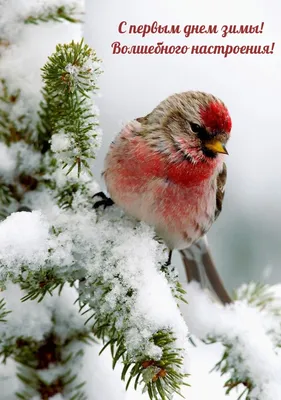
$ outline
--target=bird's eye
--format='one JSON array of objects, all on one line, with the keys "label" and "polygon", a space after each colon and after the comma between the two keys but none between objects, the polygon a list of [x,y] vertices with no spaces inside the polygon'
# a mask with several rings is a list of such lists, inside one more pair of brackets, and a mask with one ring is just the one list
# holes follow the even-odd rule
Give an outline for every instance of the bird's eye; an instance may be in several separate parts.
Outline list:
[{"label": "bird's eye", "polygon": [[190,121],[190,124],[191,128],[194,133],[200,133],[202,131],[202,127],[199,125],[195,123],[191,123]]}]

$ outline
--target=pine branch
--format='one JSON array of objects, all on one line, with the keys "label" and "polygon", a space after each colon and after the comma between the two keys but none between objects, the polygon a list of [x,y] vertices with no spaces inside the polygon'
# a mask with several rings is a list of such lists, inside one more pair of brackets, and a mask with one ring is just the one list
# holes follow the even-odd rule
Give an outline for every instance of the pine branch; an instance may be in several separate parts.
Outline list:
[{"label": "pine branch", "polygon": [[[127,301],[134,296],[134,292],[129,289],[127,293],[128,299],[124,298],[122,304],[116,304],[116,311],[106,313],[103,309],[103,304],[102,299],[109,295],[112,289],[112,284],[97,280],[88,284],[85,280],[79,290],[83,298],[88,297],[91,304],[93,300],[92,296],[88,296],[89,286],[91,291],[95,292],[99,292],[99,307],[89,308],[85,311],[86,302],[80,310],[85,314],[90,314],[87,323],[94,322],[91,326],[91,330],[96,337],[103,340],[104,346],[101,352],[110,345],[113,361],[113,369],[119,360],[123,363],[122,379],[126,381],[127,389],[132,382],[136,390],[138,385],[142,385],[144,391],[147,391],[151,400],[168,400],[173,393],[180,393],[181,385],[187,385],[184,379],[188,376],[182,372],[184,349],[175,347],[175,338],[173,332],[168,330],[164,330],[154,333],[146,344],[150,343],[151,346],[158,348],[161,353],[161,357],[154,358],[147,354],[146,347],[139,347],[138,351],[131,355],[128,351],[126,344],[126,332],[130,327],[130,321],[125,319],[122,328],[118,322],[117,315],[125,309]],[[26,288],[28,292],[26,296],[21,301],[34,300],[42,301],[47,294],[52,294],[53,291],[59,287],[61,292],[66,278],[59,278],[58,269],[54,268],[53,270],[45,271],[42,269],[38,272],[25,274],[23,269],[24,282],[22,278],[18,280],[22,288]],[[23,360],[27,363],[27,356],[25,353]],[[68,279],[73,280],[73,274],[70,274]],[[30,342],[27,348],[32,349]],[[6,357],[11,355],[6,352]]]},{"label": "pine branch", "polygon": [[38,302],[40,302],[44,299],[47,294],[52,295],[53,291],[57,289],[61,292],[64,286],[65,282],[63,278],[61,278],[54,273],[54,269],[46,270],[42,269],[33,274],[29,273],[27,277],[23,282],[22,278],[22,274],[15,282],[21,284],[21,288],[27,290],[27,294],[22,298],[22,301],[33,300],[37,299]]},{"label": "pine branch", "polygon": [[0,181],[0,205],[7,206],[8,206],[11,204],[13,197],[12,195],[10,186]]},{"label": "pine branch", "polygon": [[[212,343],[221,342],[224,347],[224,351],[222,355],[221,360],[215,365],[213,369],[219,372],[222,376],[226,374],[230,376],[225,383],[224,386],[226,389],[226,394],[228,394],[234,389],[238,387],[244,386],[245,388],[236,400],[250,400],[250,395],[256,386],[252,379],[246,376],[241,376],[241,365],[239,365],[244,363],[243,356],[237,356],[236,347],[232,344],[227,342],[225,338],[219,337],[209,337],[205,343],[214,344]],[[263,400],[257,398],[255,400]]]},{"label": "pine branch", "polygon": [[0,79],[0,140],[9,145],[14,142],[18,142],[20,140],[24,140],[28,143],[32,143],[31,138],[32,134],[29,125],[29,121],[25,115],[20,115],[17,119],[11,118],[12,111],[18,100],[20,95],[20,90],[12,91],[14,92],[9,91],[6,81],[4,79]]},{"label": "pine branch", "polygon": [[242,300],[247,302],[248,304],[253,306],[257,308],[261,311],[265,310],[271,313],[277,317],[281,317],[281,313],[280,304],[279,300],[277,300],[276,295],[272,287],[268,285],[261,283],[251,282],[248,284],[244,284],[234,292],[234,300],[238,301]]},{"label": "pine branch", "polygon": [[25,18],[24,23],[27,24],[37,24],[43,22],[47,22],[51,21],[60,22],[64,20],[73,23],[78,23],[82,22],[82,20],[77,18],[77,10],[75,6],[71,6],[66,5],[58,7],[53,8],[51,8],[43,13],[39,13],[38,15]]},{"label": "pine branch", "polygon": [[95,151],[99,143],[98,137],[99,135],[97,115],[93,109],[93,103],[90,96],[98,89],[96,85],[96,78],[101,72],[99,64],[100,60],[96,56],[95,52],[82,42],[76,43],[72,42],[68,45],[58,45],[54,54],[50,56],[48,62],[43,69],[43,79],[45,84],[43,92],[44,101],[41,105],[41,111],[40,113],[41,123],[38,128],[41,140],[45,138],[52,138],[51,148],[62,164],[63,168],[68,167],[68,174],[75,167],[77,167],[79,176],[83,167],[90,174],[89,160],[95,159]]},{"label": "pine branch", "polygon": [[2,182],[1,183],[1,178],[0,180],[0,220],[4,219],[9,215],[9,211],[8,213],[7,209],[12,203],[14,199],[11,186],[6,183]]},{"label": "pine branch", "polygon": [[[8,157],[14,166],[13,173],[9,174],[5,177],[0,178],[0,215],[5,218],[9,213],[15,209],[27,191],[35,190],[42,179],[43,172],[43,165],[35,166],[31,176],[28,157],[36,155],[36,133],[32,127],[31,121],[28,115],[21,114],[15,118],[15,115],[19,114],[16,110],[21,95],[20,90],[10,91],[5,79],[0,79],[0,141],[3,142],[3,148],[5,148]],[[27,164],[28,172],[24,169]],[[38,160],[41,160],[39,155]]]},{"label": "pine branch", "polygon": [[126,347],[126,339],[119,327],[118,331],[115,325],[117,321],[112,321],[111,315],[104,315],[97,318],[95,312],[90,316],[89,320],[96,319],[93,328],[93,333],[104,341],[104,346],[100,353],[106,348],[110,346],[113,362],[113,369],[119,360],[123,363],[122,380],[126,381],[126,390],[132,382],[136,391],[139,384],[143,386],[143,391],[148,393],[150,400],[169,400],[174,393],[180,394],[182,385],[187,385],[185,378],[189,375],[181,373],[183,366],[183,355],[184,349],[175,348],[175,338],[172,331],[158,331],[150,339],[151,344],[161,349],[163,355],[159,358],[154,359],[146,355],[144,347],[139,349],[139,353],[135,353],[132,357]]},{"label": "pine branch", "polygon": [[[43,316],[48,318],[50,309],[44,315],[43,300],[56,289],[62,289],[66,281],[59,266],[57,275],[53,272],[57,262],[43,262],[43,269],[39,264],[32,270],[28,262],[4,262],[0,256],[1,289],[9,281],[18,282],[22,287],[27,289],[27,293],[23,298],[26,302],[22,307],[28,307],[27,299],[36,299],[41,303],[33,305],[31,319],[29,324],[27,312],[23,325],[16,317],[11,321],[7,316],[7,324],[1,324],[1,334],[0,353],[4,360],[8,357],[15,359],[20,366],[18,375],[24,386],[24,390],[17,394],[18,398],[29,400],[35,396],[45,400],[60,393],[72,400],[86,400],[83,390],[83,384],[78,381],[76,363],[81,361],[82,352],[74,350],[72,346],[79,340],[86,343],[93,339],[88,327],[82,325],[73,328],[67,320],[61,337],[56,329],[63,317],[59,312],[57,320],[47,322],[48,331],[42,340],[35,340],[36,336],[46,329],[44,318],[38,331],[33,333],[32,327],[35,320],[40,320],[40,310],[43,310]],[[36,127],[37,120],[34,116],[37,100],[32,91],[28,93],[27,85],[21,90],[10,90],[7,83],[14,79],[8,72],[5,79],[0,80],[0,140],[4,143],[3,148],[7,153],[7,157],[14,169],[0,184],[0,204],[8,207],[13,199],[19,202],[26,199],[25,194],[30,191],[38,189],[39,197],[43,184],[54,191],[57,187],[55,178],[51,175],[57,167],[55,158],[51,153],[49,140],[53,134],[48,119],[50,110],[46,101],[41,109],[46,119],[41,121],[38,139]],[[70,1],[71,5],[46,7],[40,4],[23,7],[29,13],[19,18],[21,8],[10,14],[8,1],[2,8],[11,16],[7,20],[11,26],[18,24],[15,34],[8,26],[5,32],[9,40],[4,37],[0,39],[0,51],[6,51],[5,47],[10,45],[9,31],[13,37],[11,41],[21,48],[23,41],[17,41],[22,30],[32,31],[31,27],[27,29],[27,24],[36,24],[50,21],[61,22],[65,21],[74,23],[81,22],[79,8],[80,1]],[[12,223],[18,230],[16,235],[12,236],[12,245],[20,236],[24,237],[30,227],[26,226],[22,229]],[[0,300],[0,320],[4,321],[8,313],[4,308],[4,300]],[[78,79],[82,86],[84,77],[88,78],[89,72],[80,67]],[[30,64],[23,62],[32,77],[39,72]],[[86,102],[77,104],[71,110],[87,110]],[[51,380],[49,370],[58,366],[58,374]],[[87,69],[92,66],[93,53],[89,51]],[[0,252],[8,241],[5,232],[1,242]],[[77,97],[81,103],[84,97],[72,93],[74,105]],[[4,253],[12,260],[15,253],[10,249]],[[70,281],[77,279],[73,270],[68,275]],[[81,118],[91,119],[89,115],[81,112]],[[5,229],[9,217],[0,224]],[[29,331],[30,336],[18,336],[23,332]],[[17,76],[17,82],[25,83],[21,76]],[[24,252],[28,247],[14,246]],[[33,213],[15,213],[10,218],[20,215]],[[89,124],[84,121],[83,130]],[[73,32],[69,31],[69,37],[73,37]],[[37,315],[35,307],[40,307]],[[11,315],[19,315],[16,310]],[[53,249],[46,254],[51,256]],[[47,30],[45,36],[46,40],[49,34]],[[6,209],[2,215],[7,216]],[[61,46],[66,52],[67,47]],[[29,40],[33,41],[31,33]],[[14,211],[12,205],[9,211]],[[51,305],[50,300],[46,307]],[[7,56],[6,61],[11,62]],[[55,120],[50,118],[51,123]],[[85,83],[85,93],[87,88]]]},{"label": "pine branch", "polygon": [[[30,323],[32,327],[29,331],[29,336],[19,335],[22,329],[11,329],[9,322],[14,328],[18,321],[19,327],[23,323],[18,320],[16,303],[13,304],[15,308],[7,320],[7,324],[1,327],[0,356],[5,364],[7,358],[11,358],[16,361],[18,369],[17,377],[21,380],[23,388],[20,392],[16,394],[19,399],[28,400],[39,395],[42,400],[46,400],[57,394],[61,394],[67,398],[75,400],[87,400],[83,390],[84,382],[79,382],[78,375],[79,368],[75,368],[72,366],[81,364],[84,353],[83,348],[85,344],[92,344],[94,340],[93,336],[89,329],[83,325],[83,318],[77,318],[74,313],[78,310],[72,306],[65,305],[65,316],[62,318],[60,306],[57,312],[57,303],[59,299],[56,293],[56,297],[51,304],[49,300],[45,303],[39,306],[38,312],[48,310],[52,313],[45,316],[51,320],[45,325],[52,328],[42,333],[42,339],[38,340],[38,333],[36,333],[36,323],[34,326],[34,315],[26,315],[24,323],[27,327]],[[0,300],[0,319],[5,317],[9,313],[4,308],[4,300]],[[18,300],[21,292],[14,292],[15,298],[13,302]],[[74,316],[75,320],[73,326],[69,323],[69,319]],[[41,327],[39,330],[39,337],[41,331]],[[27,330],[23,330],[28,335]],[[33,329],[35,330],[33,338]],[[32,308],[34,312],[34,305]]]},{"label": "pine branch", "polygon": [[[245,344],[239,345],[241,338],[237,337],[235,341],[227,336],[213,335],[209,335],[205,343],[210,344],[219,342],[224,346],[224,351],[220,360],[213,369],[220,372],[222,376],[226,374],[230,377],[225,381],[226,394],[228,394],[234,389],[244,387],[237,400],[262,400],[262,395],[257,395],[260,389],[261,382],[255,380],[251,374],[247,365],[247,361],[242,351]],[[242,302],[250,307],[255,308],[264,316],[265,326],[267,318],[269,322],[268,329],[266,333],[269,337],[272,343],[272,348],[276,347],[276,357],[278,347],[281,347],[280,332],[281,334],[281,325],[280,298],[276,294],[273,287],[264,284],[251,282],[251,283],[242,285],[235,293],[234,298],[236,302]],[[272,325],[273,318],[277,322],[275,328],[279,325],[277,332]]]},{"label": "pine branch", "polygon": [[[12,356],[18,364],[18,371],[17,375],[24,385],[24,389],[20,392],[16,393],[17,397],[23,400],[29,400],[39,394],[41,399],[48,399],[57,394],[70,395],[72,400],[86,400],[86,397],[82,390],[85,382],[77,383],[77,376],[71,373],[71,365],[79,360],[83,354],[80,349],[80,352],[67,351],[68,344],[71,344],[71,340],[61,341],[60,338],[51,333],[43,342],[37,342],[29,338],[18,338],[15,345],[10,350],[9,356]],[[45,379],[45,372],[52,367],[53,371],[56,367],[58,371],[52,379]],[[85,337],[89,336],[86,333]]]},{"label": "pine branch", "polygon": [[[126,296],[122,301],[117,302],[115,309],[107,313],[104,310],[103,302],[106,297],[109,296],[113,288],[111,283],[103,281],[98,277],[94,282],[90,283],[84,280],[80,288],[80,298],[83,304],[81,308],[82,314],[90,314],[86,323],[90,323],[93,321],[92,329],[95,336],[103,340],[104,346],[100,353],[104,351],[105,348],[110,347],[113,361],[113,369],[119,360],[123,363],[122,380],[126,380],[126,389],[132,382],[136,390],[138,385],[142,385],[143,391],[148,393],[150,400],[169,400],[174,392],[180,395],[181,386],[188,384],[184,381],[188,375],[183,373],[183,358],[184,350],[175,346],[176,339],[172,330],[166,329],[155,332],[143,346],[139,346],[138,349],[134,349],[133,353],[128,349],[126,336],[127,330],[132,329],[131,322],[129,317],[130,309],[129,301],[134,302],[135,295],[134,290],[128,288]],[[174,294],[175,298],[179,297],[176,290],[180,290],[180,296],[184,293],[178,281]],[[82,299],[89,298],[90,308],[83,312],[86,304]],[[151,349],[150,345],[157,351],[154,358],[149,355]],[[94,296],[86,292],[88,291],[100,294],[94,303]],[[134,327],[136,336],[141,335],[137,328]],[[122,324],[120,325],[119,316],[122,315]],[[115,276],[116,279],[122,281],[122,277]],[[175,279],[173,279],[173,286],[174,288]]]},{"label": "pine branch", "polygon": [[86,184],[84,184],[78,181],[79,182],[67,182],[63,187],[58,189],[55,198],[57,199],[57,203],[59,207],[63,209],[67,209],[72,208],[73,201],[76,194],[78,193],[83,196],[87,196],[89,197],[89,201],[91,201],[91,196],[89,193],[89,189]]},{"label": "pine branch", "polygon": [[5,309],[5,303],[4,299],[0,299],[0,321],[1,323],[6,322],[6,317],[10,312]]},{"label": "pine branch", "polygon": [[[82,196],[80,205],[73,209],[66,209],[57,214],[48,239],[51,246],[48,252],[43,254],[42,265],[32,258],[25,262],[20,251],[13,249],[20,257],[14,259],[13,264],[5,265],[5,249],[1,254],[3,269],[3,278],[17,282],[28,291],[25,299],[41,299],[65,282],[72,284],[77,280],[81,280],[79,291],[80,302],[87,311],[89,327],[93,333],[111,347],[114,366],[119,359],[124,363],[123,375],[129,385],[133,380],[135,386],[142,385],[148,392],[151,399],[169,399],[172,392],[179,391],[184,382],[183,362],[185,353],[183,337],[187,337],[187,330],[176,304],[171,295],[171,290],[160,267],[166,259],[162,245],[153,239],[153,230],[142,223],[134,225],[128,217],[112,215],[112,221],[106,215],[99,217],[99,223],[91,206],[85,207],[85,201]],[[153,276],[153,286],[155,290],[149,291],[150,303],[159,308],[162,315],[166,298],[173,311],[159,322],[155,321],[154,310],[151,315],[140,306],[144,295],[141,290],[147,290],[148,281],[145,273],[148,257],[150,266],[147,272]],[[24,216],[25,225],[29,217],[35,225],[34,218],[38,218],[38,226],[44,224],[44,220],[35,213]],[[20,214],[10,219],[13,225],[22,219]],[[53,255],[55,260],[61,259],[62,263],[55,266],[51,263]],[[14,264],[24,263],[19,271],[15,273]],[[11,229],[9,217],[6,221],[7,229]],[[157,289],[161,294],[161,304],[159,303]],[[67,264],[63,264],[64,260],[69,260]],[[173,287],[177,287],[173,278]],[[143,257],[144,248],[147,256]]]},{"label": "pine branch", "polygon": [[[167,280],[168,281],[172,291],[173,295],[177,300],[177,301],[182,302],[187,304],[187,301],[185,296],[186,292],[183,288],[181,282],[180,284],[178,272],[174,266],[172,264],[168,265],[166,263],[162,265],[161,264],[160,271],[164,273]],[[158,240],[157,236],[154,240]],[[159,242],[162,243],[162,240]]]},{"label": "pine branch", "polygon": [[[89,328],[111,348],[114,367],[119,359],[124,365],[122,376],[129,386],[130,382],[134,382],[135,388],[140,385],[147,391],[151,400],[170,399],[172,393],[179,392],[186,376],[183,371],[184,347],[183,337],[187,336],[187,330],[171,293],[178,299],[184,294],[171,269],[161,270],[162,263],[156,257],[162,258],[161,252],[162,246],[154,240],[148,228],[139,224],[134,225],[131,220],[114,216],[112,221],[96,215],[88,204],[92,187],[80,177],[79,181],[68,180],[64,185],[57,185],[55,175],[58,166],[68,167],[68,174],[76,167],[79,175],[83,168],[88,178],[90,171],[90,161],[95,158],[95,150],[99,146],[97,112],[93,110],[92,93],[97,89],[96,78],[100,73],[99,61],[93,51],[82,42],[76,43],[72,42],[68,45],[59,45],[43,69],[44,88],[43,93],[44,102],[40,106],[37,148],[44,156],[40,170],[41,174],[40,181],[45,181],[53,191],[60,208],[52,222],[41,258],[35,260],[14,249],[13,264],[1,253],[0,271],[2,282],[11,280],[20,284],[26,291],[26,296],[22,300],[42,300],[56,289],[61,289],[66,281],[72,285],[77,279],[84,283],[80,285],[80,303],[89,308]],[[141,264],[136,263],[138,256],[131,257],[136,246],[131,243],[132,239],[139,244],[139,240],[145,240],[145,251],[150,257],[151,272],[155,278],[155,285],[160,287],[171,301],[173,314],[156,324],[151,316],[140,310],[134,311],[140,314],[137,320],[133,314],[133,307],[146,281],[142,266],[146,265],[146,260]],[[27,371],[20,375],[26,386],[33,388],[38,379],[34,374],[34,358],[30,357],[31,377]],[[117,249],[127,241],[131,250],[127,255]],[[128,262],[128,268],[135,267],[129,276],[118,266]],[[15,355],[14,347],[7,342],[6,355]],[[128,338],[133,331],[139,341],[137,345]],[[29,341],[26,347],[34,354],[38,351]],[[24,393],[19,394],[22,399],[31,398],[27,388]],[[134,279],[136,275],[142,282],[136,288]],[[38,218],[38,230],[46,222]],[[141,320],[149,332],[143,335]],[[21,353],[24,361],[28,359],[28,354]],[[5,224],[9,229],[10,223],[8,217]],[[36,212],[26,218],[36,218]],[[15,224],[17,217],[10,222]],[[157,302],[156,292],[153,299]],[[62,385],[58,384],[56,390]]]}]

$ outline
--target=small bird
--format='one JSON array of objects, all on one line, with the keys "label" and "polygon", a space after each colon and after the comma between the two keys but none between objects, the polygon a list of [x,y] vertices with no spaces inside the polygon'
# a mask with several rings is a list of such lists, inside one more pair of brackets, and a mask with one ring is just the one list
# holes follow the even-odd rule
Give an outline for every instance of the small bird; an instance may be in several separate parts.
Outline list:
[{"label": "small bird", "polygon": [[189,280],[194,279],[212,290],[223,303],[230,303],[231,299],[225,289],[216,270],[210,254],[205,235],[221,212],[226,178],[226,166],[223,159],[227,153],[226,144],[229,140],[232,124],[228,110],[223,102],[214,95],[198,91],[189,91],[172,95],[164,100],[145,117],[137,118],[126,125],[112,143],[105,160],[104,177],[111,199],[100,193],[102,200],[96,203],[95,207],[110,205],[114,203],[123,209],[130,215],[154,227],[157,235],[162,238],[170,250],[168,262],[170,264],[172,251],[176,249],[180,250]]}]

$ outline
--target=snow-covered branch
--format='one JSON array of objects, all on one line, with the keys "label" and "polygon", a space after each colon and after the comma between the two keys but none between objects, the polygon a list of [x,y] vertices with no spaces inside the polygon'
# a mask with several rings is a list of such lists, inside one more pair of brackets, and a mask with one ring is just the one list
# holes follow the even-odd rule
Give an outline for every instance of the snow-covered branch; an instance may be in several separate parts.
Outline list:
[{"label": "snow-covered branch", "polygon": [[[98,127],[98,112],[94,104],[93,94],[97,88],[96,81],[100,71],[100,63],[94,51],[81,41],[79,24],[72,24],[71,8],[66,8],[66,2],[50,0],[43,7],[43,2],[17,3],[16,12],[11,16],[7,2],[2,7],[4,28],[1,35],[7,42],[7,47],[1,49],[3,70],[1,92],[1,167],[0,196],[2,200],[3,220],[0,224],[0,278],[7,309],[13,311],[1,325],[2,333],[1,351],[4,357],[12,357],[21,364],[25,364],[20,375],[23,386],[21,393],[23,400],[39,396],[43,399],[60,394],[66,399],[82,399],[80,391],[75,394],[68,387],[78,373],[61,367],[70,364],[68,356],[68,342],[86,338],[90,332],[111,348],[114,366],[120,360],[123,364],[122,378],[144,388],[151,399],[167,399],[180,390],[185,378],[184,359],[188,337],[188,331],[176,302],[183,294],[176,275],[165,265],[167,254],[165,247],[155,237],[152,229],[126,216],[115,207],[105,212],[92,210],[92,196],[100,190],[90,174],[91,162],[100,143],[100,133]],[[79,326],[74,334],[66,321],[73,321],[65,306],[58,316],[59,303],[64,296],[66,283],[72,286],[88,325]],[[60,322],[64,327],[66,338],[55,330]],[[20,205],[29,207],[31,211],[15,212]],[[10,304],[14,291],[17,291],[17,305]],[[9,26],[8,19],[18,26],[16,32]],[[29,59],[26,54],[27,45],[30,53],[37,56]],[[51,308],[51,293],[56,300]],[[43,90],[40,75],[41,68],[44,83]],[[34,326],[33,315],[39,315]],[[25,301],[20,306],[19,295]],[[59,30],[56,26],[63,26],[65,31]],[[21,326],[23,318],[28,325]],[[49,361],[42,365],[48,354]],[[25,312],[18,316],[20,308]],[[46,306],[49,313],[46,321]],[[20,60],[20,68],[15,59]]]},{"label": "snow-covered branch", "polygon": [[6,323],[0,321],[0,355],[6,360],[9,356],[16,361],[18,366],[18,376],[21,382],[17,396],[24,400],[35,399],[38,394],[40,399],[50,398],[57,393],[63,393],[65,398],[84,399],[83,388],[83,377],[79,376],[79,370],[83,361],[85,343],[90,343],[93,339],[89,327],[85,326],[85,318],[79,314],[79,306],[73,306],[76,296],[75,290],[67,287],[60,297],[55,292],[53,296],[46,296],[42,302],[26,301],[23,306],[20,298],[25,294],[16,285],[8,284],[5,294],[0,292],[1,304],[4,298],[11,313],[5,317]]},{"label": "snow-covered branch", "polygon": [[[12,279],[28,290],[27,298],[35,298],[44,294],[67,281],[73,284],[75,280],[84,278],[79,288],[81,304],[93,323],[93,333],[112,347],[114,363],[122,357],[124,365],[124,376],[131,366],[131,378],[143,379],[150,392],[151,398],[157,398],[154,393],[178,391],[184,377],[183,362],[188,336],[187,328],[183,320],[172,292],[176,292],[176,277],[168,276],[160,270],[166,259],[165,248],[155,240],[153,231],[145,225],[136,223],[123,215],[117,210],[113,210],[103,215],[96,215],[89,203],[87,207],[81,194],[76,194],[72,209],[62,210],[55,205],[44,215],[39,211],[15,213],[0,224],[1,259],[1,281]],[[20,233],[25,230],[24,239]]]},{"label": "snow-covered branch", "polygon": [[77,165],[79,177],[82,167],[86,168],[88,173],[90,173],[89,159],[95,159],[95,151],[99,147],[101,134],[98,127],[99,123],[97,118],[98,110],[94,106],[92,98],[97,88],[96,82],[98,76],[101,72],[100,65],[100,61],[93,50],[88,47],[82,40],[79,44],[73,42],[68,45],[58,45],[54,54],[50,57],[48,62],[43,69],[43,79],[45,84],[43,92],[44,100],[41,104],[42,110],[40,114],[41,120],[41,129],[39,126],[39,132],[43,142],[46,143],[46,140],[51,132],[51,149],[55,154],[57,160],[62,163],[63,167],[69,166],[68,173]]},{"label": "snow-covered branch", "polygon": [[280,287],[276,286],[270,287],[252,283],[248,285],[244,285],[237,291],[236,300],[233,304],[224,307],[218,304],[211,302],[206,293],[202,293],[197,284],[193,283],[186,286],[189,305],[183,307],[183,313],[192,333],[208,343],[222,342],[224,350],[221,360],[216,364],[215,368],[227,376],[225,385],[227,393],[239,387],[240,391],[239,399],[260,400],[271,400],[281,398],[281,364],[280,341],[281,328],[280,309]]}]

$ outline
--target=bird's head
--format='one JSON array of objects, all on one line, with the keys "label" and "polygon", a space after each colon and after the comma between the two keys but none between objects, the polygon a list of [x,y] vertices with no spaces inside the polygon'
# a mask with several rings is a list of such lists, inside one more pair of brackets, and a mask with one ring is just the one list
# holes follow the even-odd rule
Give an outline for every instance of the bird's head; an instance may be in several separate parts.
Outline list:
[{"label": "bird's head", "polygon": [[147,117],[147,124],[152,128],[151,133],[154,138],[157,131],[165,133],[161,137],[159,143],[160,149],[165,148],[165,144],[171,149],[176,150],[177,154],[181,154],[192,162],[207,161],[213,160],[220,154],[228,154],[226,148],[226,144],[229,138],[232,124],[228,110],[222,101],[211,94],[195,91],[189,91],[183,93],[172,95],[158,105]]}]

